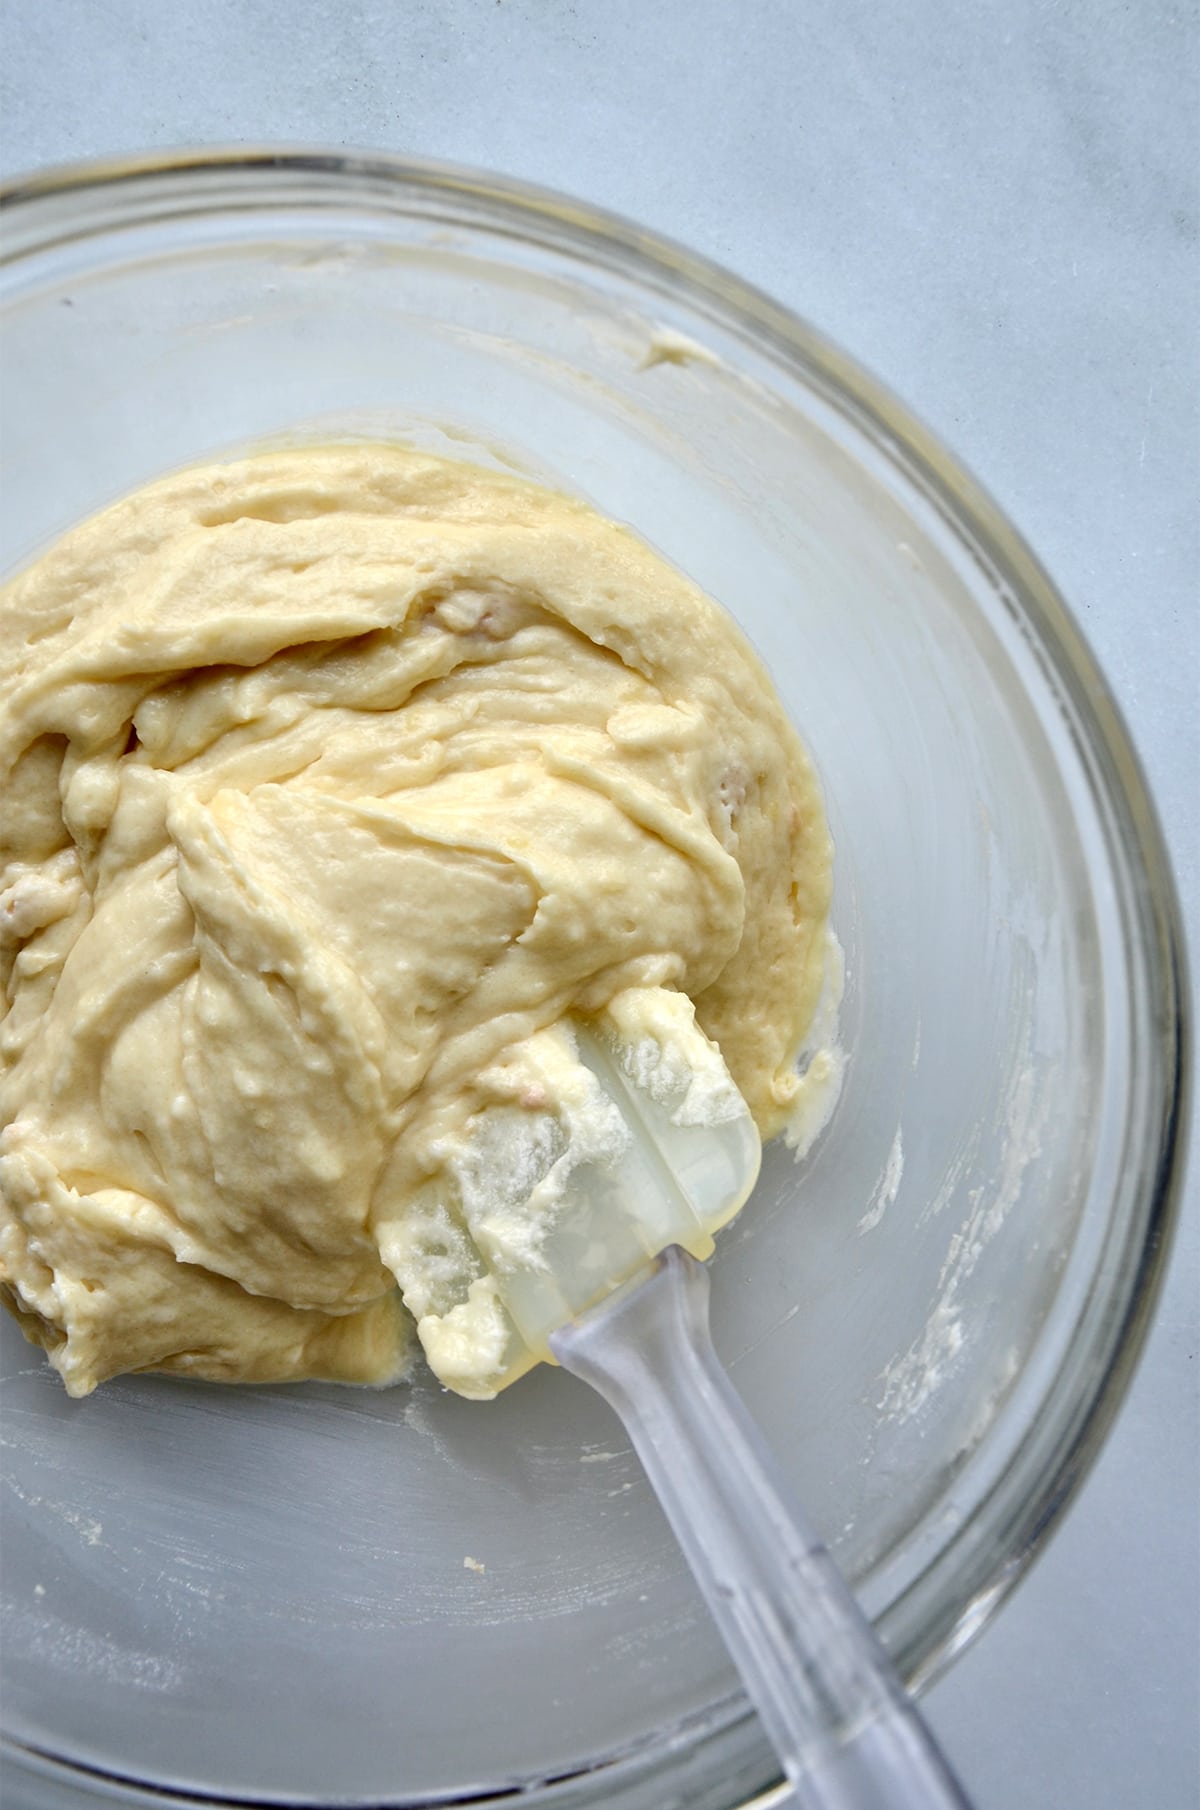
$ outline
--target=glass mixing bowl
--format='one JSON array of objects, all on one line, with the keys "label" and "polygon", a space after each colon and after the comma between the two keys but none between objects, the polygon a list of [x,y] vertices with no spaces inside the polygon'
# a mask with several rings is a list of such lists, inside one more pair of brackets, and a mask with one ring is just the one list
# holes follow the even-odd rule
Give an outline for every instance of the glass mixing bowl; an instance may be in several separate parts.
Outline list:
[{"label": "glass mixing bowl", "polygon": [[[3,566],[11,570],[78,518],[173,466],[282,437],[380,435],[532,472],[626,521],[730,609],[760,650],[822,773],[837,850],[835,922],[846,956],[844,1092],[830,1127],[804,1164],[771,1147],[756,1194],[714,1259],[715,1337],[734,1378],[909,1680],[920,1683],[972,1638],[1023,1570],[1096,1454],[1143,1337],[1164,1252],[1181,1107],[1180,931],[1161,839],[1134,755],[1093,661],[1044,572],[987,498],[887,394],[782,307],[679,248],[565,199],[486,177],[372,156],[233,153],[100,166],[40,176],[9,190],[3,274]],[[427,1380],[379,1393],[320,1386],[239,1390],[136,1377],[75,1403],[11,1325],[4,1327],[4,1702],[10,1782],[22,1803],[202,1801],[346,1806],[497,1802],[522,1789],[534,1806],[722,1810],[771,1788],[778,1771],[621,1432],[597,1397],[547,1369],[485,1407],[443,1394]]]}]

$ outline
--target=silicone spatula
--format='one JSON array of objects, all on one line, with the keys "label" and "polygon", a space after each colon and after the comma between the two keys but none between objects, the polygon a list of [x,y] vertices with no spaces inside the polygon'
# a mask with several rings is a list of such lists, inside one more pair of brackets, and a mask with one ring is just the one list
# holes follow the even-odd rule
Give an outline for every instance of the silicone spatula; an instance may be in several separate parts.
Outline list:
[{"label": "silicone spatula", "polygon": [[[632,1037],[605,1015],[567,1031],[583,1079],[621,1119],[625,1134],[572,1154],[551,1114],[498,1107],[478,1114],[453,1206],[508,1317],[508,1345],[496,1384],[504,1384],[548,1356],[596,1388],[621,1417],[794,1791],[796,1803],[810,1810],[962,1810],[967,1801],[847,1584],[797,1507],[712,1346],[707,1318],[712,1235],[741,1208],[757,1179],[761,1148],[752,1118],[715,1048],[692,1023],[690,1009]],[[513,1239],[513,1225],[536,1227],[535,1237]]]}]

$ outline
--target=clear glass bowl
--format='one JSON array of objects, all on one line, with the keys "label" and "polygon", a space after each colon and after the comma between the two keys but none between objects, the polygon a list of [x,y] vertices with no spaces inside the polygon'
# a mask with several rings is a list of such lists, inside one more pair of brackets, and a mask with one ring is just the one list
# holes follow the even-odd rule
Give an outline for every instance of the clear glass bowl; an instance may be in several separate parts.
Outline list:
[{"label": "clear glass bowl", "polygon": [[[838,851],[836,924],[846,952],[846,1086],[833,1123],[806,1164],[770,1149],[760,1187],[714,1260],[715,1336],[732,1373],[909,1680],[920,1682],[971,1639],[1027,1564],[1097,1452],[1145,1331],[1168,1230],[1182,1095],[1180,930],[1161,839],[1134,755],[1096,667],[1048,578],[986,496],[883,390],[784,309],[688,252],[576,203],[490,178],[372,156],[244,152],[52,172],[10,190],[3,271],[2,564],[10,570],[76,519],[171,466],[285,436],[391,435],[486,462],[513,462],[626,520],[729,608],[759,647],[822,772]],[[534,1805],[723,1810],[773,1786],[777,1770],[629,1450],[604,1406],[562,1373],[541,1372],[489,1407],[444,1395],[426,1381],[379,1394],[318,1386],[238,1390],[129,1378],[74,1404],[13,1326],[5,1326],[4,1705],[11,1782],[21,1802],[166,1801],[363,1805],[494,1802],[521,1787]]]}]

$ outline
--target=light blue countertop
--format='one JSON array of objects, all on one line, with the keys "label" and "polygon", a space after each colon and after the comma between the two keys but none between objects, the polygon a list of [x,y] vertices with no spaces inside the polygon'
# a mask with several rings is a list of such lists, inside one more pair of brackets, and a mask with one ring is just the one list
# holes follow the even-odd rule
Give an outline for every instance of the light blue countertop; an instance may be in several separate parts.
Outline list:
[{"label": "light blue countertop", "polygon": [[[1196,954],[1200,659],[1200,315],[1197,311],[1200,31],[1195,1],[927,0],[892,10],[860,0],[689,0],[407,0],[347,0],[339,7],[292,0],[0,0],[0,162],[6,175],[52,162],[159,146],[253,140],[378,147],[485,166],[576,193],[692,244],[792,305],[884,378],[973,468],[1037,549],[1082,621],[1136,738],[1165,823]],[[928,1709],[982,1810],[1193,1810],[1200,1802],[1200,1543],[1198,1222],[1196,1164],[1158,1322],[1121,1419],[1091,1479],[1040,1563],[984,1637],[929,1694]]]}]

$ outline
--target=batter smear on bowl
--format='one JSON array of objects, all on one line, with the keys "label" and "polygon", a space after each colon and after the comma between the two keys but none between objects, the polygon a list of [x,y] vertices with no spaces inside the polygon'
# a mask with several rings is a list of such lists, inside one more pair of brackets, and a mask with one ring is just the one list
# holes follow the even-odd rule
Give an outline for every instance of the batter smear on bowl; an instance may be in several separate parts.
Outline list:
[{"label": "batter smear on bowl", "polygon": [[[499,473],[377,444],[297,448],[189,470],[147,487],[72,531],[0,593],[0,1274],[4,1298],[77,1396],[121,1371],[156,1369],[227,1381],[319,1377],[381,1384],[407,1370],[414,1323],[434,1369],[451,1388],[486,1397],[500,1382],[492,1281],[447,1199],[507,1182],[460,1173],[471,1123],[498,1106],[550,1114],[562,1135],[550,1165],[603,1134],[573,1052],[571,1024],[603,1017],[634,1041],[645,1030],[719,1090],[722,1059],[765,1138],[784,1129],[803,1101],[796,1061],[826,979],[832,853],[814,772],[765,671],[728,615],[642,542],[578,501]],[[536,1249],[538,1225],[511,1225],[507,1234]]]}]

